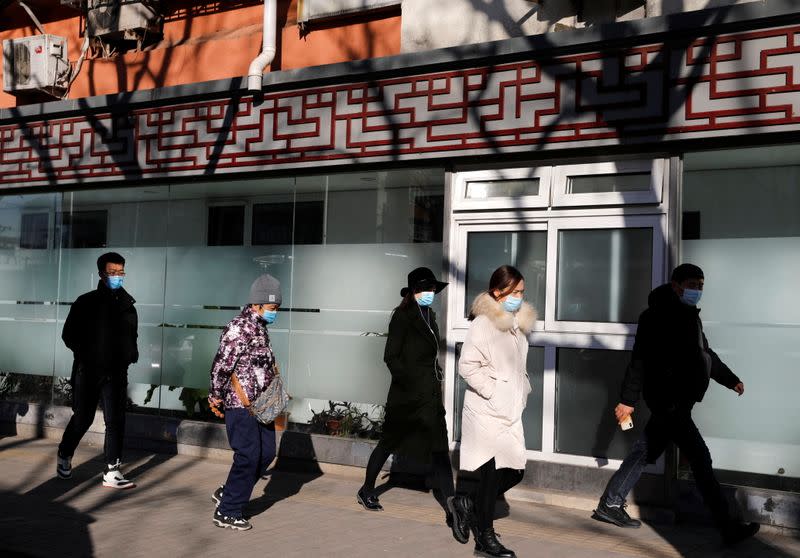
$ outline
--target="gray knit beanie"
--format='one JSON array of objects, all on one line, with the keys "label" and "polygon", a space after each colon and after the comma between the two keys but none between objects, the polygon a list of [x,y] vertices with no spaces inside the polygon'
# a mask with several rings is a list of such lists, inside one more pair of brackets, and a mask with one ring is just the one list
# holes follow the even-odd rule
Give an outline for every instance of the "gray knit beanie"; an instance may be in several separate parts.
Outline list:
[{"label": "gray knit beanie", "polygon": [[250,289],[250,294],[248,304],[281,304],[282,300],[280,288],[280,282],[274,277],[268,274],[264,274],[257,278],[253,283]]}]

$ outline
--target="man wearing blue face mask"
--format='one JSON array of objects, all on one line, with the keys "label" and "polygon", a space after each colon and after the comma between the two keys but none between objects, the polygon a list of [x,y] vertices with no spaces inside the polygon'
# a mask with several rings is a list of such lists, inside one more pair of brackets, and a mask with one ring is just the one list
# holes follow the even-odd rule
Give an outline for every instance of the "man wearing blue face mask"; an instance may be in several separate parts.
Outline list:
[{"label": "man wearing blue face mask", "polygon": [[279,280],[266,274],[257,278],[251,286],[248,304],[225,328],[221,336],[219,348],[213,362],[208,401],[213,408],[225,407],[224,415],[229,444],[234,453],[233,463],[225,483],[213,493],[212,498],[217,507],[213,515],[213,523],[218,527],[241,531],[251,529],[251,523],[243,517],[243,510],[251,495],[254,485],[275,457],[276,438],[274,424],[266,425],[260,423],[246,408],[249,403],[255,401],[266,390],[277,374],[276,362],[266,326],[275,322],[282,299]]},{"label": "man wearing blue face mask", "polygon": [[72,475],[72,456],[79,442],[93,421],[98,402],[102,401],[106,432],[104,449],[107,464],[103,474],[103,486],[120,489],[132,488],[134,484],[125,478],[120,471],[125,423],[125,407],[127,400],[127,370],[129,365],[138,361],[137,334],[138,318],[133,299],[122,286],[125,275],[125,259],[118,253],[110,252],[99,256],[97,263],[100,280],[96,290],[82,295],[72,304],[64,325],[62,339],[74,355],[71,383],[73,395],[73,415],[65,430],[57,454],[57,476],[68,480]]},{"label": "man wearing blue face mask", "polygon": [[745,386],[710,347],[704,333],[697,306],[704,288],[704,274],[700,268],[691,264],[681,264],[672,272],[671,282],[655,289],[649,294],[648,307],[640,316],[631,360],[621,389],[621,401],[615,409],[616,419],[621,422],[633,413],[641,394],[652,413],[643,437],[635,443],[630,453],[610,480],[592,518],[624,527],[639,527],[641,522],[630,517],[625,510],[625,498],[638,480],[646,464],[655,462],[664,452],[668,443],[675,443],[690,465],[698,488],[726,544],[734,544],[755,534],[760,526],[756,523],[743,524],[734,520],[712,468],[710,453],[691,416],[692,407],[703,399],[711,379],[741,395]]}]

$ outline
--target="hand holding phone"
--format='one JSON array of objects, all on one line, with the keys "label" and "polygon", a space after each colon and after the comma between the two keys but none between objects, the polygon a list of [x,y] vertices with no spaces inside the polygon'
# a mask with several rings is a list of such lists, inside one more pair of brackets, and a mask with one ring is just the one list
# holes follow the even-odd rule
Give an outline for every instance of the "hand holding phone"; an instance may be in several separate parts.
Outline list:
[{"label": "hand holding phone", "polygon": [[633,426],[633,421],[631,415],[627,415],[620,420],[619,423],[620,428],[624,431],[632,429],[634,425]]}]

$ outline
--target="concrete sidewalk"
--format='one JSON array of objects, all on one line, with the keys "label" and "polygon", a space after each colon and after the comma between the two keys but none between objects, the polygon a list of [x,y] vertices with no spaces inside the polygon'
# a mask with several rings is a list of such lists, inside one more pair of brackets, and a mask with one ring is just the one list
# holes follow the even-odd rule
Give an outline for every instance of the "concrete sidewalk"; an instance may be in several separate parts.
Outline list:
[{"label": "concrete sidewalk", "polygon": [[[56,441],[11,437],[0,440],[0,499],[4,512],[0,518],[0,556],[51,557],[93,556],[140,557],[206,557],[211,556],[342,557],[472,557],[472,543],[459,545],[444,524],[444,514],[430,494],[393,487],[380,497],[386,511],[369,514],[354,502],[363,470],[338,467],[322,467],[327,471],[305,474],[276,471],[256,486],[250,508],[254,530],[235,533],[212,526],[210,493],[225,479],[230,461],[131,451],[125,471],[138,485],[135,489],[121,492],[101,487],[102,448],[83,444],[74,457],[74,478],[65,482],[54,477]],[[800,557],[800,539],[764,533],[734,549],[723,549],[713,529],[649,524],[638,530],[624,530],[591,520],[583,511],[511,501],[510,514],[494,523],[504,543],[521,557],[633,557],[662,558],[683,556],[702,557]]]}]

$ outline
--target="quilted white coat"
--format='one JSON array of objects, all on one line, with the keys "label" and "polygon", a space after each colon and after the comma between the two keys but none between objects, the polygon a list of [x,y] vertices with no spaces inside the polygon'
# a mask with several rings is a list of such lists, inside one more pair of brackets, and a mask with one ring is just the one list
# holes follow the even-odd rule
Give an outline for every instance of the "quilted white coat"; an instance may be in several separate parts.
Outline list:
[{"label": "quilted white coat", "polygon": [[526,464],[526,449],[521,419],[531,387],[526,369],[528,346],[527,334],[532,330],[536,320],[536,310],[525,302],[516,314],[509,313],[487,293],[483,293],[474,300],[472,312],[476,317],[471,324],[461,351],[458,372],[468,385],[463,405],[460,453],[460,466],[462,470],[473,471],[491,459],[495,458],[496,468],[524,469]]}]

